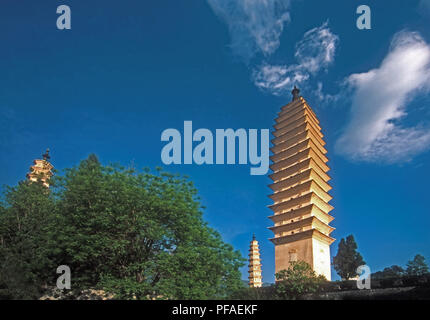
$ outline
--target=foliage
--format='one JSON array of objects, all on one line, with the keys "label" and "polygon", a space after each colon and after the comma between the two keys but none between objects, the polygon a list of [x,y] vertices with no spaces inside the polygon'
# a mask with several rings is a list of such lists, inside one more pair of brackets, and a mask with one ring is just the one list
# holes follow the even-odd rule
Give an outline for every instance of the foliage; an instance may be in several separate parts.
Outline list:
[{"label": "foliage", "polygon": [[406,271],[407,275],[414,276],[418,276],[423,275],[428,273],[429,271],[427,264],[425,262],[425,257],[419,254],[416,254],[413,260],[408,261]]},{"label": "foliage", "polygon": [[401,279],[404,281],[413,282],[413,279],[419,279],[419,277],[428,274],[428,267],[423,256],[419,254],[417,254],[412,261],[408,261],[406,270],[399,266],[395,265],[385,268],[381,271],[376,272],[371,275],[372,279],[379,280],[383,280],[390,279],[394,280],[397,279]]},{"label": "foliage", "polygon": [[[65,175],[53,178],[51,192],[37,184],[22,183],[18,188],[9,189],[6,194],[6,203],[2,208],[0,219],[1,259],[3,267],[19,277],[21,292],[34,290],[32,297],[36,296],[45,282],[55,286],[56,270],[57,265],[68,265],[72,272],[72,289],[102,288],[121,299],[146,299],[151,298],[174,299],[199,299],[224,298],[241,286],[239,269],[244,261],[240,254],[222,240],[219,234],[204,222],[196,189],[185,178],[158,171],[155,175],[146,170],[142,173],[116,166],[102,166],[93,154],[77,166],[66,170]],[[0,288],[6,288],[11,298],[24,298],[14,291],[18,286],[3,279],[0,283]],[[26,269],[21,272],[13,272],[19,266]],[[22,224],[21,231],[17,232],[17,224]]]},{"label": "foliage", "polygon": [[274,285],[269,285],[257,288],[251,288],[247,286],[244,285],[244,286],[234,291],[230,297],[228,297],[229,299],[236,300],[270,300],[277,299],[277,298]]},{"label": "foliage", "polygon": [[295,262],[291,262],[289,268],[281,271],[275,275],[277,281],[276,286],[276,293],[279,299],[296,299],[302,295],[308,293],[314,293],[318,291],[326,280],[326,278],[320,274],[318,277],[309,264],[303,261],[299,261]]},{"label": "foliage", "polygon": [[340,242],[338,247],[338,251],[337,255],[333,258],[333,262],[334,268],[341,278],[347,280],[356,276],[357,276],[356,269],[360,266],[365,264],[365,262],[360,254],[357,250],[357,245],[352,235],[349,235],[346,240],[342,238]]},{"label": "foliage", "polygon": [[404,269],[402,267],[395,265],[393,265],[393,266],[385,268],[384,269],[383,271],[379,271],[373,274],[372,274],[371,278],[374,279],[381,279],[398,278],[402,277],[405,273]]},{"label": "foliage", "polygon": [[50,270],[55,270],[55,264],[53,258],[55,251],[53,243],[55,224],[53,220],[55,209],[53,197],[41,183],[31,183],[23,182],[14,188],[8,187],[5,196],[4,203],[0,208],[0,298],[6,298],[29,299],[37,297],[40,293],[43,286],[53,279],[53,275],[45,271]]}]

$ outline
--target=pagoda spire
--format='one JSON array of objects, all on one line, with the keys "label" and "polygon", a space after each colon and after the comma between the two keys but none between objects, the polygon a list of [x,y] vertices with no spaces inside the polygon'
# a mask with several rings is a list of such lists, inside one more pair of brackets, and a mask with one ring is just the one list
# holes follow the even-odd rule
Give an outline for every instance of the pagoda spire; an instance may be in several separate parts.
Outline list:
[{"label": "pagoda spire", "polygon": [[249,286],[252,287],[261,287],[262,285],[262,279],[261,262],[258,242],[256,238],[254,233],[253,236],[252,240],[250,244],[249,255]]},{"label": "pagoda spire", "polygon": [[30,167],[30,171],[27,175],[27,179],[31,182],[36,182],[39,180],[42,182],[45,187],[49,188],[49,181],[53,174],[52,171],[53,167],[51,163],[48,161],[50,160],[49,149],[47,149],[45,153],[42,156],[43,159],[35,159],[33,162],[33,166]]},{"label": "pagoda spire", "polygon": [[43,160],[47,161],[50,160],[51,156],[50,158],[49,152],[50,152],[49,148],[48,148],[45,153],[45,154],[42,155],[43,159]]},{"label": "pagoda spire", "polygon": [[299,93],[300,95],[300,91],[295,85],[294,87],[291,93],[292,93],[293,96],[292,101],[298,100],[300,96]]}]

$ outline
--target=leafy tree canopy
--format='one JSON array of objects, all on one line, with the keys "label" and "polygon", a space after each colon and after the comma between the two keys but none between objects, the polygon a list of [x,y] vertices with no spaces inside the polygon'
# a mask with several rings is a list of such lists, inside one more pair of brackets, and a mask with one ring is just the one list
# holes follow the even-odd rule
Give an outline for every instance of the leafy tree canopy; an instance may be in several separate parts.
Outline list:
[{"label": "leafy tree canopy", "polygon": [[[41,183],[28,183],[24,182],[15,187],[7,187],[3,203],[0,207],[0,297],[7,298],[27,299],[39,295],[42,287],[52,280],[55,275],[55,264],[53,257],[54,251],[52,242],[54,238],[53,229],[55,222],[53,221],[54,203],[53,197]],[[54,270],[49,274],[47,270]]]},{"label": "leafy tree canopy", "polygon": [[50,192],[40,184],[23,182],[17,187],[7,189],[4,203],[0,208],[0,267],[14,277],[0,276],[0,291],[15,298],[25,297],[14,292],[15,287],[27,288],[25,296],[36,297],[43,285],[55,285],[56,267],[60,265],[69,265],[72,273],[72,289],[79,290],[94,286],[114,293],[116,298],[131,299],[161,298],[166,299],[200,299],[223,298],[241,286],[239,269],[244,261],[239,252],[223,242],[219,233],[209,227],[203,219],[197,192],[192,183],[183,177],[166,173],[158,169],[156,175],[147,170],[141,173],[118,166],[102,166],[96,156],[92,155],[77,166],[66,170],[64,175],[54,177],[51,181],[52,186]]}]

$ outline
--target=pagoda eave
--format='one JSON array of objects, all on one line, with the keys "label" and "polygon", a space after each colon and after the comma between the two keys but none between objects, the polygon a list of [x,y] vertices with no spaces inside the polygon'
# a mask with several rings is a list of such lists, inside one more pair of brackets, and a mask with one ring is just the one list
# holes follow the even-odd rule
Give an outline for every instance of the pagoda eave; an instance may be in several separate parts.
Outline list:
[{"label": "pagoda eave", "polygon": [[292,231],[299,228],[303,228],[310,227],[311,229],[315,229],[327,235],[336,229],[330,226],[319,219],[315,216],[310,216],[310,217],[293,222],[288,223],[276,226],[272,226],[268,228],[274,233],[285,232]]},{"label": "pagoda eave", "polygon": [[305,231],[289,235],[268,239],[276,245],[279,245],[293,242],[311,238],[316,238],[320,240],[329,245],[331,245],[336,239],[326,235],[315,229]]},{"label": "pagoda eave", "polygon": [[328,223],[329,223],[334,220],[334,217],[327,213],[321,210],[314,204],[311,204],[304,207],[280,214],[278,214],[272,215],[267,218],[271,219],[274,223],[277,223],[286,220],[291,220],[300,216],[306,215],[309,214],[316,216],[321,216],[319,220],[324,220]]}]

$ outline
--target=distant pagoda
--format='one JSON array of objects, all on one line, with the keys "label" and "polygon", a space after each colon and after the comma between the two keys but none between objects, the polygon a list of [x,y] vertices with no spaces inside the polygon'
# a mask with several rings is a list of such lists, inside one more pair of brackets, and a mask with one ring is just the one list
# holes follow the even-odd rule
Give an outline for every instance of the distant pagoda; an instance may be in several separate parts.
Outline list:
[{"label": "distant pagoda", "polygon": [[43,185],[48,188],[49,188],[49,181],[53,174],[52,171],[53,167],[52,165],[48,160],[50,159],[49,150],[50,149],[47,149],[45,154],[42,155],[43,159],[37,159],[33,161],[33,166],[30,167],[30,173],[27,174],[27,179],[30,181],[35,182],[39,180],[42,181]]},{"label": "distant pagoda", "polygon": [[317,117],[303,97],[299,96],[300,90],[294,87],[292,102],[282,108],[276,119],[273,143],[271,159],[273,163],[270,168],[273,172],[270,176],[274,183],[268,186],[274,191],[270,198],[275,202],[270,207],[274,213],[270,218],[275,225],[270,228],[274,234],[274,238],[270,239],[275,244],[275,273],[287,269],[292,261],[306,261],[317,274],[323,275],[331,281],[330,254],[330,246],[334,240],[329,234],[335,229],[328,224],[334,219],[329,213],[333,208],[328,202],[333,198],[327,193],[332,189],[328,182],[331,178],[326,174],[329,170],[323,138]]},{"label": "distant pagoda", "polygon": [[249,255],[249,286],[252,287],[262,287],[262,279],[261,262],[258,242],[253,234],[253,238],[250,244]]}]

